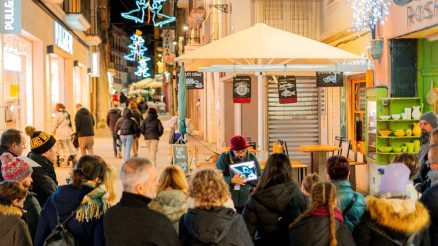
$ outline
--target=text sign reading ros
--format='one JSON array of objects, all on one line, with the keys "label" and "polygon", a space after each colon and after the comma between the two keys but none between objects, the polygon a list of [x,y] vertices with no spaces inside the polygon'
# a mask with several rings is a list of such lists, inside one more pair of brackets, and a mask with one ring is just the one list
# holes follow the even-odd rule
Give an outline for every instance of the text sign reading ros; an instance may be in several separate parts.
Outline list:
[{"label": "text sign reading ros", "polygon": [[73,38],[71,34],[63,27],[59,24],[60,23],[55,22],[55,44],[63,50],[70,54],[73,54]]},{"label": "text sign reading ros", "polygon": [[20,12],[21,8],[20,3],[22,2],[19,0],[4,0],[0,1],[0,33],[7,34],[20,34],[21,32],[21,16]]}]

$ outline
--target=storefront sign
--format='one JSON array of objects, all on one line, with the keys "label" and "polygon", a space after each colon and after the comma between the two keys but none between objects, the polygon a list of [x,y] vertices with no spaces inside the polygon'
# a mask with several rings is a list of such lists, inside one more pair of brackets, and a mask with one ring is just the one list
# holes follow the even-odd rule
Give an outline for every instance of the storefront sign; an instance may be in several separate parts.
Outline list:
[{"label": "storefront sign", "polygon": [[173,64],[175,59],[175,47],[174,43],[175,37],[175,31],[170,29],[163,29],[162,33],[163,43],[163,52],[164,62],[168,63]]},{"label": "storefront sign", "polygon": [[343,74],[342,72],[338,73],[330,72],[316,72],[316,75],[317,87],[338,87],[343,86]]},{"label": "storefront sign", "polygon": [[196,72],[186,71],[186,85],[187,89],[202,89],[204,88],[203,81],[203,73],[201,72]]},{"label": "storefront sign", "polygon": [[406,11],[408,22],[408,26],[414,26],[423,22],[436,18],[438,18],[438,0],[422,0],[424,1],[418,0],[420,1],[415,1],[406,6]]},{"label": "storefront sign", "polygon": [[62,26],[59,23],[55,22],[55,44],[63,50],[70,54],[73,54],[73,36]]},{"label": "storefront sign", "polygon": [[173,146],[172,144],[173,156],[173,164],[178,166],[182,168],[184,172],[184,173],[188,174],[190,172],[190,168],[188,160],[188,146],[184,144],[174,144]]},{"label": "storefront sign", "polygon": [[21,15],[20,11],[21,9],[21,5],[20,7],[21,0],[3,0],[0,4],[0,34],[20,34],[21,32]]},{"label": "storefront sign", "polygon": [[93,52],[91,55],[92,62],[90,63],[92,64],[91,71],[91,76],[94,77],[98,77],[100,76],[99,63],[100,58],[99,56],[99,52]]},{"label": "storefront sign", "polygon": [[297,101],[297,96],[296,77],[294,76],[282,76],[277,78],[278,82],[279,103],[282,104],[292,103],[296,103]]},{"label": "storefront sign", "polygon": [[233,102],[236,103],[250,103],[251,101],[251,77],[249,76],[237,76],[233,78]]}]

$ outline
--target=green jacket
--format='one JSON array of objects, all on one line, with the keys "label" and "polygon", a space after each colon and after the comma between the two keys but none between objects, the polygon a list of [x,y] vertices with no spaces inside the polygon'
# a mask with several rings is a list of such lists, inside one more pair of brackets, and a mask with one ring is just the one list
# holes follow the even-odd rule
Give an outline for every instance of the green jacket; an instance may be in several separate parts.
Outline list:
[{"label": "green jacket", "polygon": [[41,207],[33,192],[29,192],[29,193],[24,203],[24,208],[27,212],[25,218],[33,241],[33,239],[34,239],[41,211]]},{"label": "green jacket", "polygon": [[350,210],[344,216],[344,223],[348,226],[351,231],[353,231],[355,226],[359,223],[362,216],[365,211],[365,201],[363,195],[353,190],[349,181],[347,180],[332,180],[332,182],[336,187],[338,198],[338,206],[343,212],[351,201],[354,193],[357,193],[357,197]]},{"label": "green jacket", "polygon": [[250,189],[256,186],[257,181],[248,181],[245,185],[241,185],[239,190],[235,190],[234,188],[235,184],[231,183],[231,179],[234,175],[230,168],[230,164],[235,163],[251,161],[255,162],[257,173],[259,179],[262,173],[260,166],[256,157],[252,154],[248,152],[245,158],[241,161],[236,159],[232,151],[228,151],[221,154],[218,159],[216,163],[216,168],[222,171],[226,182],[229,184],[230,191],[232,198],[235,207],[244,207],[249,199]]}]

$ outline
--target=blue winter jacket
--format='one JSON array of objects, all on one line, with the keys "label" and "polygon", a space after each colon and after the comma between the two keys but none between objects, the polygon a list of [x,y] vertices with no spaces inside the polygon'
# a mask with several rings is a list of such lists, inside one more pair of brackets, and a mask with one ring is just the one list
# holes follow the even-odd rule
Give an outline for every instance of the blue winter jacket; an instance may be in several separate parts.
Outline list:
[{"label": "blue winter jacket", "polygon": [[365,211],[365,201],[363,195],[353,190],[349,181],[347,180],[332,180],[332,182],[336,187],[338,198],[338,206],[343,212],[351,201],[354,193],[358,194],[357,195],[356,199],[351,208],[344,216],[344,223],[348,226],[351,231],[353,231],[355,226],[359,223],[362,216]]},{"label": "blue winter jacket", "polygon": [[[84,196],[93,189],[84,185],[80,190],[72,185],[65,185],[59,187],[46,202],[41,212],[34,244],[36,246],[42,246],[46,238],[57,225],[56,216],[54,205],[55,205],[63,221],[64,220],[74,211],[75,211],[80,204]],[[74,217],[67,222],[66,227],[74,236],[81,246],[104,246],[105,244],[103,229],[103,215],[98,219],[93,219],[87,222],[79,222]]]}]

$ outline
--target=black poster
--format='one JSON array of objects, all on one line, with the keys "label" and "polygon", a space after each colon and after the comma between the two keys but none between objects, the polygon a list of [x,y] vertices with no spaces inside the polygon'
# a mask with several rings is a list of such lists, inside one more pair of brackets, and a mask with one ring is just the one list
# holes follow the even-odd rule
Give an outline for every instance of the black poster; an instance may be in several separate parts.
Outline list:
[{"label": "black poster", "polygon": [[186,71],[186,83],[187,89],[203,89],[204,87],[203,82],[204,82],[203,78],[203,74],[202,72],[190,71]]},{"label": "black poster", "polygon": [[173,150],[173,164],[178,166],[181,167],[183,171],[187,174],[190,172],[190,168],[188,160],[188,146],[184,144],[174,144],[173,146],[172,144]]},{"label": "black poster", "polygon": [[316,77],[317,87],[342,87],[343,85],[343,73],[341,72],[337,73],[333,72],[316,72]]},{"label": "black poster", "polygon": [[251,77],[249,76],[237,76],[233,78],[233,102],[236,103],[250,103],[251,101]]},{"label": "black poster", "polygon": [[295,103],[297,102],[297,96],[296,77],[294,76],[281,76],[277,78],[278,84],[279,102],[280,104]]}]

